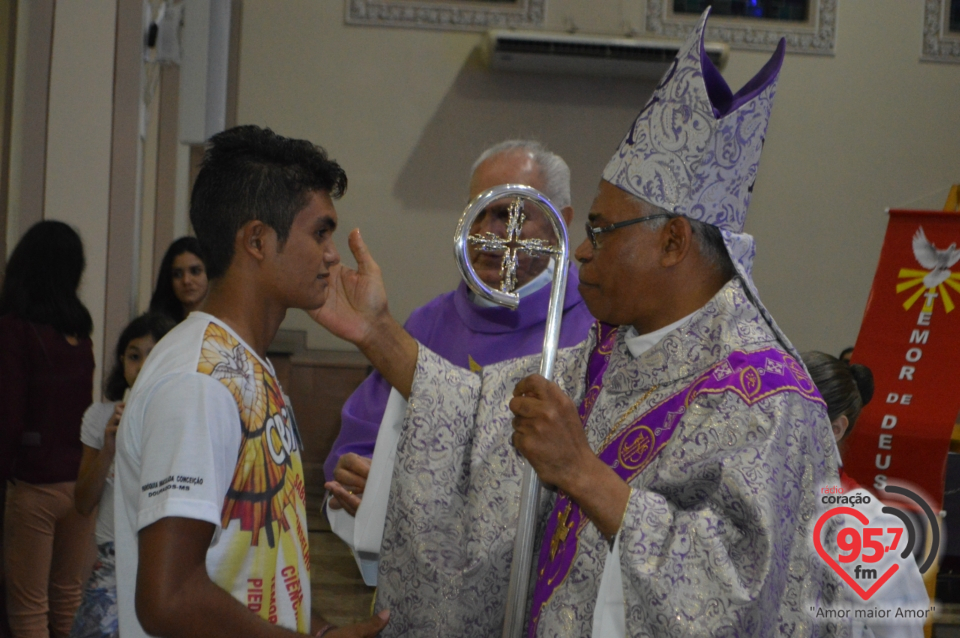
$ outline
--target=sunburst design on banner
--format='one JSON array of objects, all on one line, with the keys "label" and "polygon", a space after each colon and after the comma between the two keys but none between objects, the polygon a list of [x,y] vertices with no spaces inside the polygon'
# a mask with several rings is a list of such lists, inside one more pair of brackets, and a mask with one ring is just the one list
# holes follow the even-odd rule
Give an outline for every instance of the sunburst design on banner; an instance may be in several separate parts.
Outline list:
[{"label": "sunburst design on banner", "polygon": [[907,279],[896,285],[896,290],[898,294],[916,287],[918,288],[904,301],[903,306],[905,310],[909,310],[925,293],[934,292],[938,296],[927,299],[924,308],[931,312],[935,304],[935,299],[941,299],[945,310],[948,314],[955,309],[955,303],[948,291],[948,287],[960,294],[960,273],[952,273],[948,279],[929,289],[924,283],[924,279],[929,275],[930,271],[902,268],[898,275],[900,279]]}]

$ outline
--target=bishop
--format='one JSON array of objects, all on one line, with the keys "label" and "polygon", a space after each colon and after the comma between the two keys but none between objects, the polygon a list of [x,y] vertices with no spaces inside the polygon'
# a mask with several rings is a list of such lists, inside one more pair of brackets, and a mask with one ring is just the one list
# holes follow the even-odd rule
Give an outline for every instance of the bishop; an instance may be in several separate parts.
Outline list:
[{"label": "bishop", "polygon": [[541,539],[528,612],[528,636],[802,636],[846,633],[846,626],[820,622],[808,610],[839,599],[839,584],[812,549],[810,530],[818,514],[817,489],[837,480],[837,454],[824,405],[791,344],[760,301],[751,276],[754,241],[743,229],[784,52],[783,41],[762,70],[734,94],[703,51],[707,10],[603,172],[577,259],[580,264],[580,292],[597,323],[582,344],[560,350],[552,383],[537,375],[539,356],[507,360],[476,373],[454,366],[417,343],[390,317],[379,269],[356,230],[349,236],[358,269],[339,268],[335,297],[313,315],[323,326],[358,345],[387,380],[410,401],[399,440],[381,553],[377,605],[393,612],[385,635],[489,637],[500,634],[517,518],[520,477],[527,462],[550,489],[542,500]]}]

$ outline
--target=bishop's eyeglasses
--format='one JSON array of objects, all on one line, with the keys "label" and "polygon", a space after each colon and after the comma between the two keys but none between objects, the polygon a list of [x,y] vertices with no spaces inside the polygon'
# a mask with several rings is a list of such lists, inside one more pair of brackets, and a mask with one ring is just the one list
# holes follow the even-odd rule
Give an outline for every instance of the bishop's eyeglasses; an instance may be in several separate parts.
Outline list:
[{"label": "bishop's eyeglasses", "polygon": [[661,213],[624,221],[601,227],[592,227],[588,221],[585,226],[587,236],[590,240],[594,250],[598,250],[600,246],[597,236],[603,233],[609,232],[627,226],[638,223],[661,218],[668,218],[675,217],[675,214],[669,213]]}]

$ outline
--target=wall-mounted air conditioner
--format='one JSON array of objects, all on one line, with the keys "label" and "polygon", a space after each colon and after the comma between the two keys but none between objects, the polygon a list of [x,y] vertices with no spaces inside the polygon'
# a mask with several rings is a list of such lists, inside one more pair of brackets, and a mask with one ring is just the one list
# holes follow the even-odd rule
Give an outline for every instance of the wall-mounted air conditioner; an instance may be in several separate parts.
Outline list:
[{"label": "wall-mounted air conditioner", "polygon": [[[658,80],[667,70],[682,45],[682,41],[624,38],[532,31],[493,30],[486,33],[482,47],[490,69],[505,71],[636,78]],[[729,54],[729,47],[722,43],[705,43],[705,51],[718,68],[723,69]]]}]

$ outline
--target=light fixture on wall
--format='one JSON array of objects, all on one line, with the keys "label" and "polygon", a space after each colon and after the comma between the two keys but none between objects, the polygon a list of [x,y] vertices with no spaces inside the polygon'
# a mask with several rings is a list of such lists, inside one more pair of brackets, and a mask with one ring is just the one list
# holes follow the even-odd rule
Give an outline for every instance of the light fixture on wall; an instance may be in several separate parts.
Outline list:
[{"label": "light fixture on wall", "polygon": [[160,6],[156,19],[150,26],[148,30],[148,47],[154,50],[154,61],[160,63],[174,64],[179,65],[181,61],[181,31],[183,23],[183,3],[162,2]]},{"label": "light fixture on wall", "polygon": [[183,3],[169,0],[142,0],[143,33],[144,37],[142,51],[143,69],[140,112],[140,138],[146,140],[150,108],[160,84],[160,67],[166,65],[181,65],[181,35],[183,24]]},{"label": "light fixture on wall", "polygon": [[230,0],[190,0],[185,6],[182,35],[182,58],[180,66],[179,139],[184,144],[203,144],[211,136],[224,130],[226,123],[231,17],[234,3]]}]

